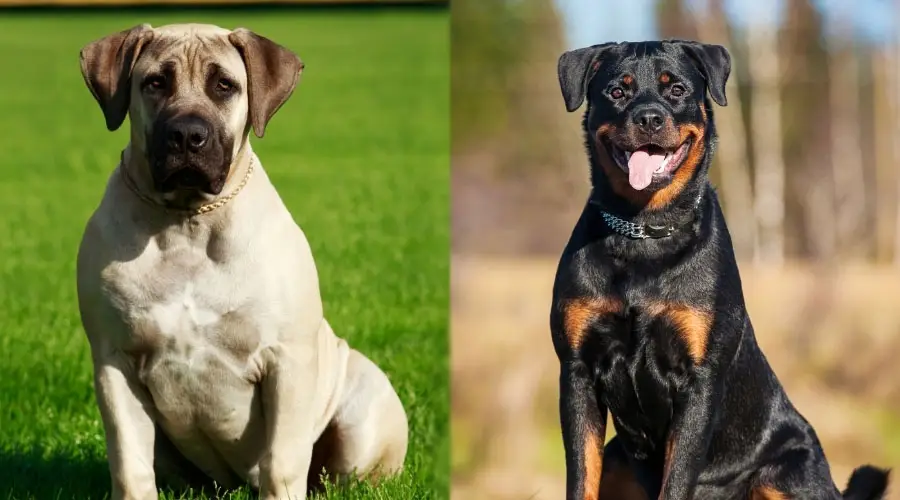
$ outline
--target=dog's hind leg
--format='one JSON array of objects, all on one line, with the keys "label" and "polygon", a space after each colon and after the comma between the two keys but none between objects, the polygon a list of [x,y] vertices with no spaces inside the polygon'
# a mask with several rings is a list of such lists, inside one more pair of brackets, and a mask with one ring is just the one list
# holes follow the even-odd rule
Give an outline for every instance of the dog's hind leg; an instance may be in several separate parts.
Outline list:
[{"label": "dog's hind leg", "polygon": [[835,500],[882,500],[888,485],[889,471],[869,466],[864,466],[854,470],[846,490],[841,494],[832,482],[830,472],[824,460],[816,460],[813,464],[803,459],[814,454],[802,449],[789,452],[778,464],[765,471],[763,475],[772,478],[767,481],[761,481],[754,487],[750,496],[751,500],[779,500],[796,499]]},{"label": "dog's hind leg", "polygon": [[319,484],[319,475],[324,467],[331,481],[340,480],[353,475],[374,479],[378,476],[388,475],[401,471],[406,454],[408,441],[408,424],[406,414],[399,398],[387,377],[374,363],[357,351],[351,349],[347,366],[347,375],[340,403],[333,418],[314,446],[309,485]]},{"label": "dog's hind leg", "polygon": [[803,447],[790,447],[779,453],[771,463],[762,467],[759,471],[750,492],[750,500],[781,500],[798,499],[821,500],[841,500],[841,494],[834,485],[828,465],[818,447],[811,446]]}]

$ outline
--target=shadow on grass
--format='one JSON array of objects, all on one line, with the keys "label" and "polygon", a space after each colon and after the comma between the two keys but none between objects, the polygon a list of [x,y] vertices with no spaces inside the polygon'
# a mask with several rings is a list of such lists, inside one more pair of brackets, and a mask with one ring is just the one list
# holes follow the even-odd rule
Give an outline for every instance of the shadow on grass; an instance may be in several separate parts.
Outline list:
[{"label": "shadow on grass", "polygon": [[[0,452],[0,500],[101,500],[109,498],[111,486],[108,465],[104,459],[92,457],[74,457],[70,455],[48,455],[36,450],[6,450]],[[162,491],[166,499],[217,498],[257,498],[248,491],[223,491],[213,487],[205,487],[193,488],[185,485],[184,487],[164,487]],[[229,493],[239,493],[233,497]]]},{"label": "shadow on grass", "polygon": [[38,450],[6,450],[0,452],[0,499],[6,500],[19,499],[62,500],[79,499],[100,499],[108,497],[110,482],[108,468],[105,461],[95,458],[78,458],[64,455],[48,456]]}]

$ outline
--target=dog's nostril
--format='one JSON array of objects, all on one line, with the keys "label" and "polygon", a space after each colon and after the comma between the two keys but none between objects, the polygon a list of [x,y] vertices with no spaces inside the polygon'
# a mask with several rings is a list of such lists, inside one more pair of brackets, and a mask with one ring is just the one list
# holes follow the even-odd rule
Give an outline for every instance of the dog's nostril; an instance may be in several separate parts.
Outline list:
[{"label": "dog's nostril", "polygon": [[186,147],[194,151],[196,151],[203,147],[206,143],[208,138],[208,130],[202,123],[193,123],[186,129],[187,141]]},{"label": "dog's nostril", "polygon": [[206,142],[207,138],[205,133],[195,132],[190,135],[189,140],[189,145],[193,147],[202,147]]},{"label": "dog's nostril", "polygon": [[203,123],[191,120],[191,121],[173,124],[169,129],[166,136],[169,148],[178,151],[185,151],[198,152],[208,143],[209,135],[208,127]]},{"label": "dog's nostril", "polygon": [[179,145],[183,144],[184,140],[184,136],[182,132],[178,130],[170,130],[168,135],[168,139],[169,143],[175,145]]},{"label": "dog's nostril", "polygon": [[651,132],[655,132],[660,130],[664,124],[664,120],[663,115],[655,111],[644,111],[646,112],[639,113],[636,121],[639,126],[646,131]]}]

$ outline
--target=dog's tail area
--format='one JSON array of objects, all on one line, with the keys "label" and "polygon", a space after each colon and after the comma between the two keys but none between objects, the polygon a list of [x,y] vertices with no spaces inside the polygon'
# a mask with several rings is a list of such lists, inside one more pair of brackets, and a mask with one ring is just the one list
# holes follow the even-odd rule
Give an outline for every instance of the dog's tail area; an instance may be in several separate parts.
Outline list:
[{"label": "dog's tail area", "polygon": [[842,493],[843,500],[882,500],[888,486],[890,470],[877,468],[869,465],[864,465],[855,469],[851,475],[846,490]]}]

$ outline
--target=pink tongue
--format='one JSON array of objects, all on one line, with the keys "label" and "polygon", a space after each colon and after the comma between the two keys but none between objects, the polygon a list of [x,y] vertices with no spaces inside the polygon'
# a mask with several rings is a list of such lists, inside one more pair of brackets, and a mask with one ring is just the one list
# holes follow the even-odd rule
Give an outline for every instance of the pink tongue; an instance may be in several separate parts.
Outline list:
[{"label": "pink tongue", "polygon": [[647,152],[643,150],[638,150],[633,153],[628,161],[629,171],[629,181],[631,186],[637,190],[642,190],[648,186],[651,182],[654,171],[656,170],[664,159],[664,155],[651,155]]}]

